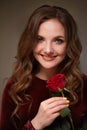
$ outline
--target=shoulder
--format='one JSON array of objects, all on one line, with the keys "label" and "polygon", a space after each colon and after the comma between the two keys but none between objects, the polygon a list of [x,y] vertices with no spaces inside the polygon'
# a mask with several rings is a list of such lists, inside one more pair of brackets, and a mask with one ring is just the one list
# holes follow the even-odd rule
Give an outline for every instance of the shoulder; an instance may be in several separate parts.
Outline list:
[{"label": "shoulder", "polygon": [[14,83],[14,81],[10,78],[7,82],[4,88],[4,92],[10,91],[9,90],[12,86]]},{"label": "shoulder", "polygon": [[86,90],[87,88],[87,75],[83,74],[82,76],[83,80],[83,86]]},{"label": "shoulder", "polygon": [[[87,75],[83,74],[82,77],[83,75],[83,96],[85,100],[87,99]],[[87,102],[87,101],[86,101],[86,102]]]},{"label": "shoulder", "polygon": [[13,80],[11,79],[9,79],[6,84],[3,90],[1,100],[1,114],[4,115],[7,113],[8,113],[7,116],[9,113],[9,112],[12,108],[13,110],[14,104],[9,94],[10,88],[11,88],[13,84]]},{"label": "shoulder", "polygon": [[4,100],[8,98],[9,98],[9,93],[10,89],[14,83],[15,82],[11,79],[9,79],[5,85],[2,93],[2,100]]},{"label": "shoulder", "polygon": [[86,74],[82,74],[83,80],[87,82],[87,75]]}]

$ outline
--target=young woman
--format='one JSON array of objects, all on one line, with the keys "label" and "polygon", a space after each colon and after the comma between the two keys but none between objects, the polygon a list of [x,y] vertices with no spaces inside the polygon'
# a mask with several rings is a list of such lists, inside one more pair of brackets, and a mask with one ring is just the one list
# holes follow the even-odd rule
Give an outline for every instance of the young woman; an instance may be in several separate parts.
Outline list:
[{"label": "young woman", "polygon": [[[13,71],[12,75],[9,79],[7,83],[3,93],[1,113],[1,119],[0,124],[1,130],[17,130],[15,129],[22,130],[44,130],[42,129],[51,130],[55,130],[55,129],[59,122],[60,116],[60,112],[63,108],[70,107],[75,130],[77,128],[81,128],[84,122],[87,118],[87,94],[86,96],[87,90],[87,76],[81,74],[78,68],[80,55],[82,48],[79,37],[78,36],[76,23],[72,16],[70,15],[68,11],[60,7],[52,6],[48,5],[44,5],[36,9],[32,14],[29,19],[27,26],[24,31],[21,37],[18,45],[17,56],[16,55],[17,60],[16,65]],[[46,86],[46,81],[56,74],[60,73],[65,75],[65,87],[71,91],[73,95],[74,100],[69,103],[73,104],[70,106],[67,98],[59,97],[51,97],[50,91]]]}]

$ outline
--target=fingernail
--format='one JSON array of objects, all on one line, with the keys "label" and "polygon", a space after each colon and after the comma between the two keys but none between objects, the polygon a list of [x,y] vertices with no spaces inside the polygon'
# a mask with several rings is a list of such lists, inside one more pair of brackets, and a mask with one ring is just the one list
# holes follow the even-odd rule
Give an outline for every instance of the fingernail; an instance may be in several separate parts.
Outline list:
[{"label": "fingernail", "polygon": [[65,105],[68,107],[69,105],[70,104]]},{"label": "fingernail", "polygon": [[65,98],[64,96],[63,99],[67,100],[66,96]]},{"label": "fingernail", "polygon": [[71,101],[67,100],[65,101],[68,103]]}]

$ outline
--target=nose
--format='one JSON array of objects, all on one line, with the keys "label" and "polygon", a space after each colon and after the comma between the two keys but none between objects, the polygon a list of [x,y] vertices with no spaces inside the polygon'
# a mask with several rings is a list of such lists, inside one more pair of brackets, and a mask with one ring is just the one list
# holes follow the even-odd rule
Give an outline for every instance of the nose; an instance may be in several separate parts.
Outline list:
[{"label": "nose", "polygon": [[46,42],[45,47],[44,49],[45,53],[49,54],[53,53],[53,49],[52,44],[51,42]]}]

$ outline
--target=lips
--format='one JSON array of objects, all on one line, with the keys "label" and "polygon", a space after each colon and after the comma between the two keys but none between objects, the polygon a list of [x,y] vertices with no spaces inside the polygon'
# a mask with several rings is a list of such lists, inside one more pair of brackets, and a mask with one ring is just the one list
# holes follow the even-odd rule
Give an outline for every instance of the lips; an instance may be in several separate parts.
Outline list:
[{"label": "lips", "polygon": [[50,56],[41,54],[41,57],[46,61],[52,61],[57,57],[55,56]]}]

